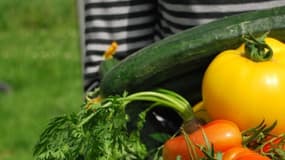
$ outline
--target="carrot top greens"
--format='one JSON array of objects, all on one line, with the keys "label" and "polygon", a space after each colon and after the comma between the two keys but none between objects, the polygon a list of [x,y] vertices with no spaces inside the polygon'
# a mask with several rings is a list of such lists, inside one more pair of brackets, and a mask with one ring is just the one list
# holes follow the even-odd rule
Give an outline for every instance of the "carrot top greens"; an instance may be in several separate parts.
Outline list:
[{"label": "carrot top greens", "polygon": [[[78,113],[74,113],[69,115],[63,115],[52,119],[48,126],[41,135],[39,140],[34,149],[34,157],[38,160],[48,160],[52,159],[61,160],[77,160],[81,159],[88,160],[94,159],[95,156],[97,160],[125,160],[144,159],[151,155],[142,141],[141,142],[140,132],[144,125],[146,113],[152,108],[159,105],[172,108],[179,114],[184,121],[188,121],[194,118],[191,106],[184,98],[174,92],[162,89],[154,91],[145,91],[127,95],[126,93],[121,96],[113,96],[101,99],[99,98],[92,99],[88,98],[85,104]],[[131,130],[126,126],[129,120],[129,116],[126,112],[126,106],[132,101],[145,101],[154,102],[147,109],[140,113],[137,123],[137,127],[133,130]],[[158,154],[155,158],[159,159]]]}]

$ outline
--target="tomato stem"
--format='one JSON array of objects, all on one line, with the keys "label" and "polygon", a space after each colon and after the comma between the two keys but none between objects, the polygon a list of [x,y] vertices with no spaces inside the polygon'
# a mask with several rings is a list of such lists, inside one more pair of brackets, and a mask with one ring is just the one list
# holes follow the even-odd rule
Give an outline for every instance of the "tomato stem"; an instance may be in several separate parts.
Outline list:
[{"label": "tomato stem", "polygon": [[273,55],[273,51],[270,46],[265,43],[265,39],[268,34],[268,32],[267,32],[259,37],[254,37],[254,36],[250,34],[242,36],[245,41],[245,53],[246,57],[247,57],[252,60],[256,62],[260,62],[267,61],[271,59]]},{"label": "tomato stem", "polygon": [[267,135],[270,135],[270,132],[276,127],[277,123],[277,121],[275,121],[269,126],[266,125],[264,119],[259,125],[253,128],[250,128],[246,130],[242,131],[243,142],[241,143],[245,146],[251,148],[257,148],[258,146],[258,144],[262,143],[262,142]]}]

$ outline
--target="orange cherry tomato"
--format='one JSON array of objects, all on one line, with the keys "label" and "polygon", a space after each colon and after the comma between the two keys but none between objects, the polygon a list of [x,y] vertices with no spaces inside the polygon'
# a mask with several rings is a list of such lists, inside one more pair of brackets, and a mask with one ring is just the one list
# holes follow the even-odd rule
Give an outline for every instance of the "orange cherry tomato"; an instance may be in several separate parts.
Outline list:
[{"label": "orange cherry tomato", "polygon": [[246,155],[242,155],[238,157],[235,159],[232,160],[271,160],[269,157],[263,156],[257,153],[253,153]]},{"label": "orange cherry tomato", "polygon": [[[230,148],[237,146],[241,146],[242,138],[240,131],[236,124],[230,121],[226,120],[216,120],[210,122],[205,125],[200,129],[190,134],[189,133],[189,138],[192,142],[193,144],[200,145],[204,145],[205,147],[205,140],[203,136],[203,132],[205,133],[210,143],[212,143],[216,152],[223,152]],[[168,140],[164,145],[163,152],[163,159],[166,160],[175,160],[179,155],[184,160],[190,160],[190,157],[185,139],[183,135],[180,135],[176,137]],[[203,153],[197,148],[197,152],[199,156],[203,157]]]},{"label": "orange cherry tomato", "polygon": [[247,148],[243,147],[234,147],[228,150],[223,153],[223,160],[270,160],[270,158],[263,156]]},{"label": "orange cherry tomato", "polygon": [[234,147],[230,149],[223,153],[223,160],[232,160],[236,158],[241,154],[243,154],[251,152],[252,151],[248,149],[243,147]]}]

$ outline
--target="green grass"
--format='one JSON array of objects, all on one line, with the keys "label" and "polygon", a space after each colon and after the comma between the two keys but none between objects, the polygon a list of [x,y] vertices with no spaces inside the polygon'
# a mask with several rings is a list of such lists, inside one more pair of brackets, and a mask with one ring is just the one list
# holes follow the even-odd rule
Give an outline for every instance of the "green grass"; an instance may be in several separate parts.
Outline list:
[{"label": "green grass", "polygon": [[76,1],[64,0],[32,0],[28,1],[16,0],[0,0],[0,82],[4,82],[10,85],[11,91],[7,94],[0,93],[0,160],[29,160],[33,159],[32,154],[33,147],[38,139],[40,134],[46,126],[49,120],[53,117],[60,114],[72,112],[78,110],[83,101],[81,67],[78,26],[77,24]]}]

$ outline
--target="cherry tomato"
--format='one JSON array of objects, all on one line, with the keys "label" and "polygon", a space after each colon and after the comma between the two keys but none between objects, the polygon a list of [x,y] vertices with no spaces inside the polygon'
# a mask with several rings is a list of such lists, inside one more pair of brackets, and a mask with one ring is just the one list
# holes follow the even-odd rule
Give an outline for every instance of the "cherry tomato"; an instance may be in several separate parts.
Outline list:
[{"label": "cherry tomato", "polygon": [[246,155],[242,155],[238,157],[235,159],[232,160],[270,160],[270,158],[265,156],[263,156],[257,153],[253,153]]},{"label": "cherry tomato", "polygon": [[[281,152],[276,152],[276,150],[281,150],[285,151],[285,139],[284,135],[280,135],[282,136],[268,136],[266,142],[265,141],[263,145],[260,149],[260,152],[267,153],[281,154],[279,153]],[[284,157],[284,155],[280,155],[283,157]]]},{"label": "cherry tomato", "polygon": [[[204,145],[205,147],[205,140],[203,136],[203,131],[206,135],[206,136],[210,143],[212,143],[216,152],[222,152],[230,148],[237,146],[241,146],[242,138],[240,131],[236,124],[230,121],[226,120],[216,120],[210,122],[203,126],[202,127],[202,128],[197,130],[190,134],[189,133],[189,138],[192,142],[193,144],[200,145]],[[180,155],[183,160],[190,160],[190,156],[188,152],[187,145],[185,139],[183,135],[180,135],[176,137],[168,140],[164,145],[163,152],[163,156],[164,160],[176,160],[176,157]],[[201,151],[197,148],[197,153],[202,157],[203,155]]]},{"label": "cherry tomato", "polygon": [[227,150],[227,151],[223,153],[223,160],[232,160],[236,158],[237,156],[238,158],[238,155],[251,152],[252,151],[248,149],[243,147],[234,147]]},{"label": "cherry tomato", "polygon": [[267,153],[271,151],[273,147],[279,145],[282,139],[280,138],[275,138],[277,139],[273,138],[275,139],[271,139],[268,141],[269,142],[265,144],[261,149],[261,151]]},{"label": "cherry tomato", "polygon": [[229,149],[223,153],[223,160],[270,160],[269,158],[261,155],[256,152],[253,151],[247,148],[243,147],[234,147],[230,149]]}]

